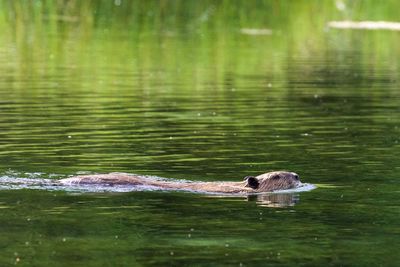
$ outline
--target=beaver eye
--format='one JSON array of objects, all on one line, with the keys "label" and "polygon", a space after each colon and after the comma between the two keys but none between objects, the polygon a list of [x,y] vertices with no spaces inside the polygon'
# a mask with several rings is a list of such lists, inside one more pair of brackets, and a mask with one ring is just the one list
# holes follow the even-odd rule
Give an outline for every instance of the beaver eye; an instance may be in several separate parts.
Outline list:
[{"label": "beaver eye", "polygon": [[294,175],[294,179],[296,180],[299,180],[299,176],[297,175],[298,174]]}]

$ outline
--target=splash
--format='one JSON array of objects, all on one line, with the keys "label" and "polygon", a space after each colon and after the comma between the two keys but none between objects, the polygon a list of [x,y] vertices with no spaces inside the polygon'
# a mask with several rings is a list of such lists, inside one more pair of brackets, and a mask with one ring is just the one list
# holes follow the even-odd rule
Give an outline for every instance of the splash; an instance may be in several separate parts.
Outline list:
[{"label": "splash", "polygon": [[[14,172],[12,176],[8,175],[4,175],[0,176],[0,190],[19,190],[23,189],[36,190],[59,191],[74,192],[82,192],[80,193],[91,192],[95,193],[98,192],[121,192],[144,191],[149,191],[162,190],[161,188],[152,186],[142,185],[118,185],[114,186],[104,185],[63,185],[59,183],[58,179],[40,178],[41,174],[29,174],[29,176],[33,178],[20,177],[27,173],[18,173]],[[60,177],[60,175],[54,175],[49,175],[51,176]]]}]

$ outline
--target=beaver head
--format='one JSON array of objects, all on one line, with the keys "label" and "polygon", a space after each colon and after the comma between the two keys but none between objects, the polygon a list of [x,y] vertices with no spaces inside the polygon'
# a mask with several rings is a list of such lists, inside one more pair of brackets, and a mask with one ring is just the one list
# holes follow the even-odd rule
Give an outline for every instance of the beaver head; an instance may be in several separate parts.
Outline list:
[{"label": "beaver head", "polygon": [[259,175],[255,177],[253,176],[247,176],[244,178],[245,186],[254,190],[254,192],[269,192],[277,190],[282,190],[294,188],[300,184],[299,176],[296,173],[284,171],[273,171],[275,172],[270,172]]}]

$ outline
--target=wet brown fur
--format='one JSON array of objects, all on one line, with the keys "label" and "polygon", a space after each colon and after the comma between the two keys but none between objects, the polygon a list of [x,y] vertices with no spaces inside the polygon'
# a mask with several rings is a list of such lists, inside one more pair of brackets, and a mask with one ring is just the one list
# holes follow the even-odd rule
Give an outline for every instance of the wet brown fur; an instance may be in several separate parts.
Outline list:
[{"label": "wet brown fur", "polygon": [[291,172],[281,171],[263,173],[255,177],[251,176],[247,176],[244,181],[240,182],[194,182],[182,180],[162,180],[151,177],[137,175],[124,173],[116,173],[89,175],[82,175],[60,180],[60,184],[71,185],[77,185],[81,184],[88,185],[95,184],[104,185],[108,185],[112,186],[117,185],[138,185],[153,186],[164,189],[173,190],[179,190],[198,191],[214,193],[252,193],[269,192],[294,188],[300,184],[299,178],[297,174]]}]

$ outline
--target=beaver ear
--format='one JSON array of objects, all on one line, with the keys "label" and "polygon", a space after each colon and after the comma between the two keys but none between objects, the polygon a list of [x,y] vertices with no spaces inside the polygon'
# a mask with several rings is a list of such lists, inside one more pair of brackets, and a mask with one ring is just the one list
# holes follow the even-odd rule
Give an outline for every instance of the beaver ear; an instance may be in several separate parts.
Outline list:
[{"label": "beaver ear", "polygon": [[258,179],[253,176],[247,176],[243,179],[246,181],[246,185],[244,186],[252,188],[253,189],[257,189],[259,185]]}]

